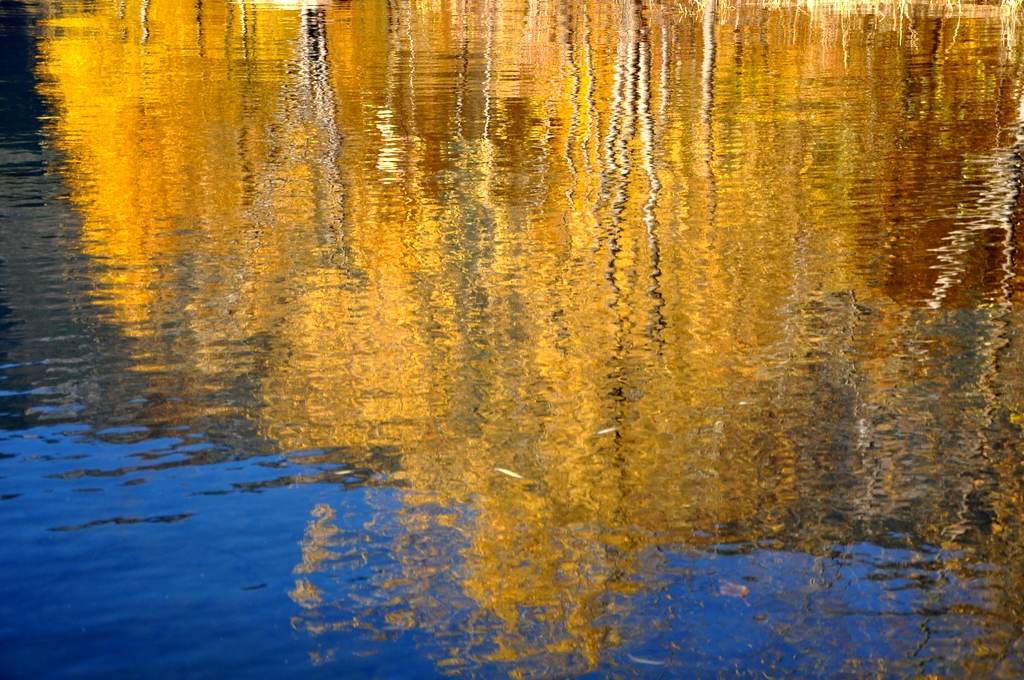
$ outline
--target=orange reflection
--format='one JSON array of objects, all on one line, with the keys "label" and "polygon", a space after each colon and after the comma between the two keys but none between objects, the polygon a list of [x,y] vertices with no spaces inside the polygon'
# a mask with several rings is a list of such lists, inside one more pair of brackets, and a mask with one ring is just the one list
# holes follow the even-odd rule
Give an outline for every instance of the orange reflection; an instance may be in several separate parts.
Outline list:
[{"label": "orange reflection", "polygon": [[[399,451],[395,481],[409,488],[403,523],[410,537],[436,521],[417,504],[471,505],[462,554],[425,561],[395,545],[405,582],[391,586],[409,600],[392,615],[394,627],[425,625],[436,564],[460,560],[460,593],[493,618],[488,658],[509,662],[560,653],[570,668],[589,669],[623,638],[610,603],[639,586],[633,575],[651,547],[665,543],[705,544],[770,536],[840,501],[866,523],[912,509],[929,541],[955,546],[969,528],[956,504],[986,482],[954,475],[941,498],[915,486],[922,468],[944,479],[943,446],[988,461],[995,478],[1013,478],[1017,444],[984,434],[1012,409],[996,353],[1016,313],[1017,196],[1005,189],[1018,176],[1019,70],[997,20],[941,17],[927,8],[883,16],[707,6],[689,14],[658,3],[566,0],[199,4],[175,0],[126,1],[54,12],[41,51],[46,92],[60,113],[51,126],[73,199],[84,216],[82,248],[95,262],[95,302],[106,309],[154,380],[182,398],[178,414],[245,417],[280,450],[349,447],[372,469],[375,450]],[[339,560],[333,508],[317,505],[307,530],[292,596],[310,633],[330,630],[317,613],[330,598],[310,578]],[[941,330],[958,313],[977,313],[977,335],[960,347]],[[211,406],[208,397],[241,381],[252,387],[246,403]],[[957,371],[939,375],[927,354],[974,357]],[[1002,497],[992,503],[1002,525],[1017,527],[1015,504]],[[827,531],[819,526],[798,540],[811,547]],[[837,488],[821,482],[826,472],[843,478]],[[992,554],[1016,554],[999,540]]]}]

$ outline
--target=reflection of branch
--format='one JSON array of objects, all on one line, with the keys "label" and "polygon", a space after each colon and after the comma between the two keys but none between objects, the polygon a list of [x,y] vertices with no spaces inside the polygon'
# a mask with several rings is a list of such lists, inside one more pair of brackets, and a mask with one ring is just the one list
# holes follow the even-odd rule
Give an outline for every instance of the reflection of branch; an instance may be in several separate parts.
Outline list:
[{"label": "reflection of branch", "polygon": [[[288,133],[301,131],[312,143],[297,146],[283,142],[273,145],[262,165],[263,169],[254,173],[255,177],[272,176],[287,172],[293,166],[310,168],[307,193],[313,226],[317,227],[323,242],[332,244],[331,257],[348,257],[344,230],[346,207],[345,189],[340,166],[341,133],[338,122],[337,100],[331,80],[327,38],[327,10],[320,6],[305,6],[298,11],[299,29],[287,71],[291,75],[280,92],[279,106],[274,115],[272,129],[285,131],[275,137],[282,140],[291,139]],[[274,180],[260,179],[254,192],[251,207],[254,222],[271,219],[280,211],[273,205],[278,194]]]},{"label": "reflection of branch", "polygon": [[646,231],[651,260],[650,286],[649,291],[654,304],[651,335],[659,340],[661,332],[666,324],[662,311],[665,301],[660,289],[660,246],[656,228],[657,224],[655,212],[658,194],[661,187],[654,165],[654,142],[653,119],[651,111],[651,88],[650,77],[651,57],[649,40],[645,38],[639,45],[639,102],[644,169],[648,179],[648,197],[643,208],[643,220]]},{"label": "reflection of branch", "polygon": [[483,81],[484,107],[484,124],[482,137],[486,139],[489,133],[491,110],[491,94],[493,63],[493,47],[496,18],[493,9],[493,0],[487,0],[484,12],[487,17],[487,34],[485,48],[485,73]]},{"label": "reflection of branch", "polygon": [[613,75],[608,130],[604,143],[604,152],[605,160],[601,175],[601,180],[600,184],[602,201],[607,196],[608,186],[611,182],[617,168],[615,151],[620,128],[623,91],[624,87],[623,68],[625,41],[620,34],[618,43]]},{"label": "reflection of branch", "polygon": [[[247,0],[239,0],[238,5],[240,9],[240,26],[242,53],[243,61],[249,62],[248,25],[248,20],[246,4]],[[231,7],[233,3],[228,3],[228,7]]]},{"label": "reflection of branch", "polygon": [[714,95],[714,71],[716,55],[716,44],[715,27],[717,15],[716,6],[716,0],[707,0],[704,11],[703,22],[703,29],[704,51],[701,71],[702,99],[701,120],[708,129],[708,136],[710,136],[710,126]]},{"label": "reflection of branch", "polygon": [[631,169],[629,144],[635,133],[637,86],[637,8],[633,7],[621,21],[613,82],[613,92],[608,136],[605,141],[606,165],[601,182],[603,195],[610,195],[609,185],[615,184],[616,188],[610,207],[609,245],[610,249],[609,271],[607,276],[617,299],[621,292],[615,279],[616,262],[619,250],[619,238],[622,233],[622,216],[628,196],[627,191]]},{"label": "reflection of branch", "polygon": [[580,71],[575,46],[575,36],[573,31],[572,4],[568,3],[567,8],[568,15],[565,22],[566,26],[564,40],[571,73],[572,82],[571,95],[572,111],[564,151],[564,159],[570,175],[570,185],[566,195],[568,202],[568,208],[571,212],[577,180],[577,171],[572,155],[572,148],[577,138],[580,112]]},{"label": "reflection of branch", "polygon": [[954,230],[944,237],[945,244],[934,249],[942,268],[926,304],[933,309],[940,308],[951,290],[959,281],[966,268],[965,258],[975,244],[977,235],[996,229],[1002,230],[1004,234],[1002,241],[1002,265],[1003,275],[1000,284],[1001,304],[1007,304],[1010,297],[1014,265],[1014,209],[1021,193],[1022,171],[1022,154],[1024,150],[1024,98],[1021,98],[1018,111],[1017,132],[1014,144],[995,159],[982,159],[991,175],[971,208],[978,212],[962,227]]},{"label": "reflection of branch", "polygon": [[327,221],[332,224],[342,224],[344,220],[344,199],[341,193],[341,179],[338,168],[338,157],[341,141],[337,121],[337,110],[335,93],[329,78],[329,66],[326,36],[326,15],[324,7],[308,8],[302,13],[301,22],[303,46],[300,58],[300,71],[304,77],[307,94],[312,101],[314,118],[326,135],[326,151],[319,164],[324,175],[327,195],[333,199],[328,207]]},{"label": "reflection of branch", "polygon": [[708,175],[709,205],[709,221],[713,222],[715,213],[715,187],[713,165],[714,152],[713,150],[712,123],[714,99],[714,73],[716,57],[716,39],[715,28],[717,16],[717,0],[706,0],[703,21],[703,58],[701,72],[702,93],[701,120],[704,130],[705,152],[705,164]]},{"label": "reflection of branch", "polygon": [[661,42],[660,47],[661,58],[660,71],[659,94],[660,99],[659,104],[659,113],[660,127],[664,129],[666,122],[666,113],[669,89],[668,88],[668,76],[670,63],[668,39],[669,32],[663,22],[660,29]]},{"label": "reflection of branch", "polygon": [[1005,236],[1003,244],[1004,259],[1003,264],[1004,275],[1001,285],[1004,302],[1008,303],[1012,292],[1012,282],[1014,275],[1014,215],[1024,187],[1024,94],[1019,100],[1015,143],[1013,153],[1013,179],[1012,183],[1013,191],[1013,197],[1008,206],[1008,213],[1004,222],[1004,228]]},{"label": "reflection of branch", "polygon": [[409,127],[410,138],[416,139],[418,135],[417,116],[417,59],[415,39],[413,31],[416,16],[412,0],[407,0],[404,5],[406,10],[405,27],[405,36],[408,54],[408,112],[405,118]]},{"label": "reflection of branch", "polygon": [[141,34],[140,43],[145,44],[148,40],[149,35],[148,18],[149,0],[142,0],[140,6],[140,20]]},{"label": "reflection of branch", "polygon": [[201,58],[205,56],[204,33],[202,17],[203,11],[203,0],[195,0],[195,5],[196,40],[198,53]]},{"label": "reflection of branch", "polygon": [[595,86],[596,75],[594,69],[589,10],[589,4],[584,2],[583,14],[584,30],[583,39],[587,77],[587,91],[586,95],[589,126],[583,139],[581,148],[584,160],[584,168],[589,174],[593,169],[591,162],[591,141],[600,134],[600,113],[596,105]]},{"label": "reflection of branch", "polygon": [[460,141],[464,141],[464,110],[467,76],[469,61],[469,43],[467,27],[468,10],[466,6],[468,0],[461,0],[458,11],[460,33],[459,38],[460,51],[459,58],[458,84],[455,90],[456,97],[454,118],[456,136]]}]

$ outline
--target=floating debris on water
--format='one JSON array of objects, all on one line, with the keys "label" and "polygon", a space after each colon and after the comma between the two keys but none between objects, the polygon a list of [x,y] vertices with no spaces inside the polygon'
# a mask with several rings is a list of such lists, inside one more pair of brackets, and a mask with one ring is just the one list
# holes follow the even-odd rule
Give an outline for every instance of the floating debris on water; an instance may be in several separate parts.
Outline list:
[{"label": "floating debris on water", "polygon": [[727,581],[723,581],[720,586],[719,591],[720,594],[725,596],[732,597],[745,598],[750,592],[749,588],[743,585],[736,583]]},{"label": "floating debris on water", "polygon": [[614,433],[617,431],[617,427],[610,427],[599,430],[595,435],[604,435]]},{"label": "floating debris on water", "polygon": [[507,476],[517,479],[525,479],[523,476],[511,470],[504,468],[499,467],[495,467],[494,470]]},{"label": "floating debris on water", "polygon": [[635,656],[631,654],[627,654],[628,658],[635,663],[644,665],[657,666],[665,666],[667,662],[655,660],[647,658]]}]

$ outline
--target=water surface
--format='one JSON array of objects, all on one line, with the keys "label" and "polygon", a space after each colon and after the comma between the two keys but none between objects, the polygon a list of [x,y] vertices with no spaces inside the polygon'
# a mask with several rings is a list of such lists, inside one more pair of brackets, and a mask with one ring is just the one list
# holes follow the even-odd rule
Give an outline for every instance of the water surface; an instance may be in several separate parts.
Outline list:
[{"label": "water surface", "polygon": [[0,668],[5,676],[192,675],[426,677],[977,675],[1024,674],[1024,351],[1021,38],[1015,17],[993,6],[918,4],[851,8],[610,0],[352,0],[329,3],[186,0],[0,1],[0,520]]}]

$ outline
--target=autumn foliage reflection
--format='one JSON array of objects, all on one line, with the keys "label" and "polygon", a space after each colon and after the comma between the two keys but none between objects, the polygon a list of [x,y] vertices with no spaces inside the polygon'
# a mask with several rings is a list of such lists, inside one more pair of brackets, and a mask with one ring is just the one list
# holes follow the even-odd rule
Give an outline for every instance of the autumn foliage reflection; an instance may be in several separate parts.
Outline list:
[{"label": "autumn foliage reflection", "polygon": [[[924,5],[900,14],[839,14],[651,2],[456,0],[271,4],[124,0],[73,10],[54,7],[40,57],[47,97],[61,111],[49,134],[64,158],[72,199],[84,215],[81,246],[95,263],[94,296],[154,382],[182,397],[166,416],[245,420],[278,450],[343,449],[344,464],[382,471],[405,490],[392,552],[398,576],[375,580],[368,610],[386,609],[395,629],[423,628],[454,636],[444,669],[500,660],[529,673],[540,657],[567,672],[593,669],[629,635],[631,597],[653,582],[659,547],[771,541],[812,554],[835,542],[892,540],[950,547],[971,560],[1019,564],[1019,339],[1020,68],[1001,17],[976,8],[974,19]],[[358,616],[332,617],[337,579],[359,559],[358,539],[333,525],[335,507],[314,507],[295,576],[296,626],[317,635],[361,625]],[[1019,587],[993,594],[995,611],[1019,619]],[[983,621],[989,647],[1013,643],[995,615]]]}]

